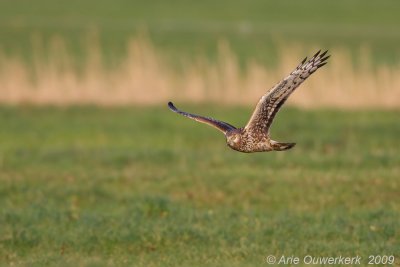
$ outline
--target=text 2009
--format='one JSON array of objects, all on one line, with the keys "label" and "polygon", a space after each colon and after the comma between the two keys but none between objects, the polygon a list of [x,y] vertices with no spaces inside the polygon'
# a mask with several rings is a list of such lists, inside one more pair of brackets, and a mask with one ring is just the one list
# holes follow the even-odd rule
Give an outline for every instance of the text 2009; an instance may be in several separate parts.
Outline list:
[{"label": "text 2009", "polygon": [[395,257],[392,255],[375,255],[372,255],[368,256],[368,263],[369,265],[384,264],[393,264],[395,260]]}]

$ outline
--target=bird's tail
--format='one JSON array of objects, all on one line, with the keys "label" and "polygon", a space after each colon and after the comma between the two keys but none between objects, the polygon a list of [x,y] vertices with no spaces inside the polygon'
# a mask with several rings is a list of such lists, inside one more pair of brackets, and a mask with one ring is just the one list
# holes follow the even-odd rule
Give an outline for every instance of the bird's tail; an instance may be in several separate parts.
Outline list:
[{"label": "bird's tail", "polygon": [[288,143],[278,142],[271,140],[271,144],[274,151],[282,151],[290,149],[296,145],[296,143]]}]

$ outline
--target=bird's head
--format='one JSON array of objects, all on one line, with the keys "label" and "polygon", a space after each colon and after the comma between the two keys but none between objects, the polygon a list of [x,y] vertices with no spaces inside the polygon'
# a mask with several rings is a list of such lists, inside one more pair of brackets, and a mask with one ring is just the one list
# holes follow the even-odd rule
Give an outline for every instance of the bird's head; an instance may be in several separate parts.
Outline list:
[{"label": "bird's head", "polygon": [[236,148],[240,146],[241,142],[241,132],[237,129],[232,131],[231,131],[226,134],[227,143],[230,147],[235,149]]}]

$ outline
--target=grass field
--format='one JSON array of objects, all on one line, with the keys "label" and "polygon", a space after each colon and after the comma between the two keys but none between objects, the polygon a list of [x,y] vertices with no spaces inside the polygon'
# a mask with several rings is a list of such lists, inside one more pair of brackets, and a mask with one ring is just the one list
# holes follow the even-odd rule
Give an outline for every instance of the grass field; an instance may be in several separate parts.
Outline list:
[{"label": "grass field", "polygon": [[[101,109],[92,107],[50,108],[21,107],[0,107],[0,262],[3,266],[270,266],[264,262],[267,255],[322,256],[361,256],[365,266],[369,255],[395,255],[397,264],[400,264],[400,167],[399,142],[400,128],[398,111],[362,111],[344,112],[328,110],[308,111],[287,108],[277,117],[272,134],[276,140],[298,142],[297,147],[286,152],[243,154],[231,150],[225,145],[223,136],[215,130],[177,116],[163,107]],[[245,123],[250,113],[251,109],[180,105],[184,108],[223,119],[238,126]]]},{"label": "grass field", "polygon": [[[69,1],[39,0],[0,1],[0,266],[230,266],[268,266],[266,256],[361,257],[362,266],[367,265],[369,256],[395,256],[395,266],[400,266],[400,109],[400,33],[399,0],[337,0],[269,1],[259,0],[181,1],[73,0]],[[290,72],[304,57],[313,55],[318,49],[330,49],[329,64],[314,74],[290,100],[278,117],[272,131],[272,138],[284,142],[298,142],[294,149],[284,152],[244,154],[230,150],[219,132],[176,115],[167,109],[166,102],[173,99],[182,109],[216,117],[238,126],[245,124],[257,99],[269,88]],[[296,109],[292,106],[314,108],[314,110]]]}]

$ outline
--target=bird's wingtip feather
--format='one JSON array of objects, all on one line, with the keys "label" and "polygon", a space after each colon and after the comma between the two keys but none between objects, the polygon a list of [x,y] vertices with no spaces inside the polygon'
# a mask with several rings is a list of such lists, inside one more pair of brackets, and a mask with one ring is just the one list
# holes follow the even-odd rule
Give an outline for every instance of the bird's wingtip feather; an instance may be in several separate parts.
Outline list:
[{"label": "bird's wingtip feather", "polygon": [[325,51],[319,55],[320,58],[324,57],[327,53],[329,51],[327,50]]},{"label": "bird's wingtip feather", "polygon": [[175,112],[176,108],[172,102],[170,100],[168,103],[169,110],[170,108],[173,112],[174,110]]},{"label": "bird's wingtip feather", "polygon": [[317,51],[314,55],[313,58],[315,58],[320,54],[321,50]]}]

